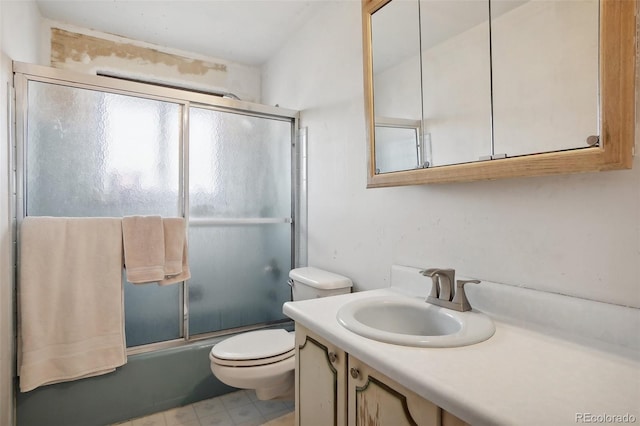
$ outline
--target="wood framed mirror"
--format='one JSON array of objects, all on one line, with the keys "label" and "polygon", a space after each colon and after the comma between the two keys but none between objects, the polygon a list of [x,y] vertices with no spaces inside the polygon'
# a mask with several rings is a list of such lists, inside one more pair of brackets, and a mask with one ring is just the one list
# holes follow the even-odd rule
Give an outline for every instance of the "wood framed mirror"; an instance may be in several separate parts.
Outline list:
[{"label": "wood framed mirror", "polygon": [[[543,2],[516,0],[485,0],[486,12],[479,9],[475,17],[450,18],[438,4],[448,7],[453,3],[440,0],[362,0],[365,105],[368,148],[367,188],[436,183],[487,180],[517,177],[627,169],[632,167],[635,131],[636,0],[587,0],[580,2]],[[468,76],[449,84],[463,94],[466,100],[448,106],[448,111],[468,116],[464,108],[481,112],[474,121],[461,122],[454,118],[456,137],[445,143],[462,153],[459,160],[441,160],[443,138],[434,124],[439,108],[427,103],[438,97],[435,92],[422,92],[430,87],[448,87],[439,81],[427,81],[425,75],[434,56],[425,53],[432,45],[426,39],[425,21],[427,12],[444,30],[456,35],[452,50],[466,61],[475,60],[472,85]],[[516,66],[503,67],[498,56],[518,56],[504,53],[502,40],[512,40],[518,37],[504,32],[503,16],[519,16],[519,21],[506,27],[530,27],[551,34],[552,29],[542,28],[534,22],[522,23],[522,17],[535,15],[551,28],[560,12],[538,10],[534,13],[522,13],[523,7],[538,7],[542,4],[582,4],[585,18],[580,25],[589,27],[593,34],[575,36],[576,11],[566,12],[572,22],[555,22],[559,35],[572,40],[563,45],[548,37],[550,43],[562,45],[564,49],[552,54],[561,65],[540,66],[544,46],[536,53],[525,43],[510,43],[524,52]],[[385,139],[383,150],[376,146],[376,135],[389,120],[418,122],[415,155],[403,156],[402,166],[395,170],[378,166],[392,161],[375,158],[395,144]],[[530,113],[527,94],[545,92],[560,93],[564,98],[567,116],[554,112],[555,102],[537,102],[539,109],[547,109],[545,117]],[[403,75],[395,80],[386,73],[386,86],[382,86],[379,69],[389,67],[387,56],[402,57]],[[526,137],[547,143],[550,134],[562,140],[555,148],[544,148],[537,152],[525,151]],[[503,83],[514,75],[532,75],[538,80],[521,91]],[[496,141],[500,133],[502,139],[516,140],[521,145],[504,154],[497,151]],[[563,89],[577,81],[577,75],[592,80],[593,89],[579,88],[570,93]],[[513,109],[525,105],[519,118],[505,127],[505,112]],[[457,35],[468,32],[470,27],[476,35],[472,46],[459,44]],[[573,113],[578,107],[590,103],[588,125]],[[381,31],[386,22],[401,23],[390,31]],[[566,144],[564,140],[572,137],[572,133],[579,133],[578,143]],[[461,69],[470,67],[455,59],[448,61]],[[504,93],[516,93],[517,97],[505,103]],[[385,46],[390,34],[397,40],[395,45]],[[569,62],[575,62],[560,75],[557,70]],[[576,47],[576,41],[592,44],[590,48]],[[528,54],[533,58],[532,62],[521,64]],[[447,38],[431,34],[430,39]],[[477,10],[480,2],[473,1],[474,6]],[[399,98],[406,100],[405,104],[398,103]],[[535,132],[542,127],[548,132]],[[510,133],[502,130],[509,127]]]}]

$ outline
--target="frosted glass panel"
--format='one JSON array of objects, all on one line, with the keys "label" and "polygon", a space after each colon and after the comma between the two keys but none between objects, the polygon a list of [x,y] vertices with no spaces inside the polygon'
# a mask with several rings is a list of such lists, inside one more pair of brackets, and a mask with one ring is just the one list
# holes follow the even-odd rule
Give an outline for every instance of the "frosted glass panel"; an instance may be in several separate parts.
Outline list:
[{"label": "frosted glass panel", "polygon": [[181,106],[176,104],[90,90],[30,81],[28,88],[29,112],[26,149],[27,165],[27,215],[76,216],[114,216],[156,214],[173,217],[179,213],[178,203]]},{"label": "frosted glass panel", "polygon": [[[292,225],[286,223],[264,224],[259,220],[289,218],[291,214],[291,122],[197,108],[191,108],[190,113],[190,176],[190,219],[199,219],[198,226],[190,225],[190,261],[192,277],[189,282],[190,334],[196,334],[282,319],[282,304],[290,298],[290,288],[287,283],[291,262]],[[255,219],[257,224],[233,224],[234,219]],[[217,225],[215,219],[226,218],[231,224]]]},{"label": "frosted glass panel", "polygon": [[[26,214],[31,216],[114,217],[129,215],[148,215],[179,216],[181,106],[172,103],[38,82],[30,81],[28,87],[28,108],[26,152]],[[171,339],[179,338],[181,325],[180,304],[181,284],[161,288],[154,284],[134,285],[126,282],[124,294],[127,344],[133,346]]]},{"label": "frosted glass panel", "polygon": [[129,347],[175,339],[181,337],[181,318],[180,295],[182,291],[182,284],[177,284],[159,287],[155,284],[132,284],[125,280],[125,330],[127,345]]},{"label": "frosted glass panel", "polygon": [[190,215],[195,218],[210,217],[290,217],[291,210],[291,122],[196,108],[190,108]]},{"label": "frosted glass panel", "polygon": [[259,225],[191,227],[189,237],[191,278],[189,282],[190,334],[197,334],[281,319],[285,317],[282,312],[282,304],[290,299],[290,288],[287,283],[289,271],[291,267],[291,224],[266,224]]}]

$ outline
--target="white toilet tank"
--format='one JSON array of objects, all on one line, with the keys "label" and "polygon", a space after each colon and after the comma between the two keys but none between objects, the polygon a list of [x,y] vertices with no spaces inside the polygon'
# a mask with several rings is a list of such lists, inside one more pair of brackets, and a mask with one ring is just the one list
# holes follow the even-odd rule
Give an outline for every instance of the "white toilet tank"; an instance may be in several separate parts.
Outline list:
[{"label": "white toilet tank", "polygon": [[289,283],[292,288],[292,299],[295,301],[336,295],[350,293],[353,284],[349,278],[313,267],[303,267],[292,269],[289,274]]}]

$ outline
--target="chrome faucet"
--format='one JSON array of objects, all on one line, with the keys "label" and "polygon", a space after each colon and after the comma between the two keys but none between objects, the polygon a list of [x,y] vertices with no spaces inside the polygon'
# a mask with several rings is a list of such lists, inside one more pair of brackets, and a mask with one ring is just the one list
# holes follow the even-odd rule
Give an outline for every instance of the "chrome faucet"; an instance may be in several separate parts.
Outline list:
[{"label": "chrome faucet", "polygon": [[[463,312],[472,310],[464,290],[464,285],[470,283],[479,284],[479,280],[455,280],[455,270],[451,269],[430,268],[419,272],[423,275],[432,278],[432,287],[429,295],[425,301],[443,307]],[[455,289],[452,287],[455,282]]]}]

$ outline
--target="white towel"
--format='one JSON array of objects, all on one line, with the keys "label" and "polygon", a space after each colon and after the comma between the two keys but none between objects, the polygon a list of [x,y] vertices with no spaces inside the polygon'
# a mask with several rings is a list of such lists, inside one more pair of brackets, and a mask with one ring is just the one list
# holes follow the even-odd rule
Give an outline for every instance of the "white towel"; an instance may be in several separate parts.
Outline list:
[{"label": "white towel", "polygon": [[122,231],[121,218],[70,218],[28,217],[22,222],[20,238],[20,257],[18,295],[19,299],[20,374],[20,388],[23,393],[42,385],[78,379],[107,373],[126,363],[126,346],[124,334],[124,317],[122,279]]},{"label": "white towel", "polygon": [[124,249],[124,258],[127,280],[133,284],[162,281],[165,277],[165,253],[164,230],[161,216],[129,216],[122,219],[122,229]]}]

